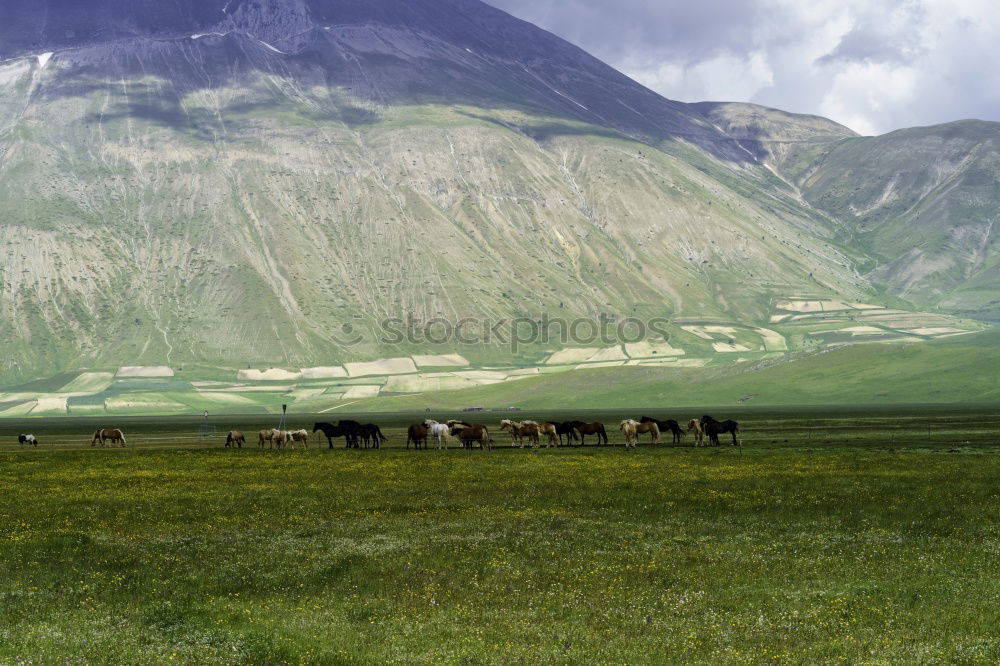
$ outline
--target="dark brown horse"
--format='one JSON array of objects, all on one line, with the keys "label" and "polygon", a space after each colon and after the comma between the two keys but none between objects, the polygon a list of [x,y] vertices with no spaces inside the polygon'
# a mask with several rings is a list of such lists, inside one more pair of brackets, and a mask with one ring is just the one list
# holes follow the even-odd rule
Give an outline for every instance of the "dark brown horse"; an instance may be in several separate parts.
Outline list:
[{"label": "dark brown horse", "polygon": [[123,432],[119,429],[100,429],[95,432],[91,445],[93,446],[99,441],[102,447],[104,447],[106,442],[110,440],[112,444],[119,443],[123,448],[126,444],[126,440]]},{"label": "dark brown horse", "polygon": [[563,445],[563,436],[566,436],[566,443],[567,447],[571,442],[577,443],[578,439],[575,427],[573,422],[563,422],[559,423],[555,422],[547,422],[554,427],[559,438],[560,447]]},{"label": "dark brown horse", "polygon": [[669,419],[664,421],[661,421],[644,415],[640,420],[640,423],[656,423],[661,432],[671,432],[675,444],[680,443],[684,433],[676,420]]},{"label": "dark brown horse", "polygon": [[414,449],[420,449],[422,443],[425,450],[426,449],[429,432],[428,427],[422,424],[409,425],[406,446],[407,450],[409,448],[411,441],[414,445]]},{"label": "dark brown horse", "polygon": [[452,436],[460,440],[467,449],[471,449],[474,442],[478,442],[480,449],[491,450],[493,441],[488,432],[486,426],[478,424],[473,424],[468,426],[457,424],[451,430]]},{"label": "dark brown horse", "polygon": [[739,428],[738,422],[732,420],[718,421],[707,414],[699,421],[705,433],[709,438],[711,444],[715,446],[720,446],[719,435],[729,433],[732,437],[732,446],[739,446],[738,436]]},{"label": "dark brown horse", "polygon": [[585,445],[585,436],[591,434],[597,435],[597,445],[608,445],[608,437],[606,433],[605,426],[601,423],[597,422],[588,424],[580,421],[573,421],[572,424],[581,437],[581,445]]},{"label": "dark brown horse", "polygon": [[243,433],[238,430],[233,430],[228,433],[225,445],[227,447],[237,447],[241,448],[246,443],[246,439]]}]

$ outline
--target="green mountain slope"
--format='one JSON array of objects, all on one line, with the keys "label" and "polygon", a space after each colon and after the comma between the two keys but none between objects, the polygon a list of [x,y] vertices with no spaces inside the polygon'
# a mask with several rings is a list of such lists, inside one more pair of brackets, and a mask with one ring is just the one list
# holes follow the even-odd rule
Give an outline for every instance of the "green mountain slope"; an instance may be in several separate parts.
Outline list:
[{"label": "green mountain slope", "polygon": [[[351,362],[404,359],[407,381],[380,374],[383,390],[435,384],[407,360],[414,355],[458,353],[471,372],[539,369],[568,349],[561,366],[652,361],[625,353],[619,331],[606,340],[536,339],[512,346],[493,325],[553,318],[584,322],[671,319],[670,329],[645,332],[651,346],[667,342],[687,366],[713,366],[849,341],[924,339],[982,328],[974,319],[996,316],[994,247],[995,126],[988,123],[910,131],[868,140],[831,121],[747,105],[685,104],[664,99],[562,40],[474,0],[268,0],[264,2],[86,0],[67,13],[56,0],[11,0],[0,15],[0,341],[0,387],[82,371],[134,379],[130,366],[148,366],[200,380],[242,382],[237,371],[258,370],[299,377],[316,368],[344,377]],[[470,320],[479,334],[473,342],[387,335],[384,324],[392,319],[450,326]],[[122,404],[115,387],[64,391],[88,408]],[[66,410],[63,393],[32,407],[15,391],[9,409]]]},{"label": "green mountain slope", "polygon": [[831,223],[841,241],[869,255],[872,263],[862,266],[872,284],[919,308],[934,308],[970,317],[994,320],[1000,318],[1000,148],[1000,122],[962,121],[934,127],[906,129],[877,137],[857,137],[827,121],[737,104],[707,106],[707,115],[735,136],[742,136],[794,187],[798,195]]}]

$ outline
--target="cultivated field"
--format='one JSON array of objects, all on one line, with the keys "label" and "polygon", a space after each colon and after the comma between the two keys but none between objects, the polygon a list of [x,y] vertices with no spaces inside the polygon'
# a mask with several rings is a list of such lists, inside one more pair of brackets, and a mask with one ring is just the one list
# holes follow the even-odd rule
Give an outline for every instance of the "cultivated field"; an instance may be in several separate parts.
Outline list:
[{"label": "cultivated field", "polygon": [[[914,408],[709,411],[718,417],[737,417],[745,424],[744,449],[643,448],[609,448],[427,452],[402,451],[402,426],[426,414],[375,416],[393,442],[382,451],[221,449],[221,438],[199,441],[197,419],[115,421],[130,435],[130,448],[95,450],[79,441],[97,422],[74,419],[0,423],[0,568],[0,663],[40,663],[379,663],[922,662],[995,663],[1000,657],[1000,581],[994,573],[1000,544],[1000,414],[995,408]],[[39,450],[19,450],[14,436],[27,425],[43,441]],[[561,415],[611,423],[633,414],[593,412]],[[231,420],[247,430],[275,424],[270,416]],[[502,414],[476,414],[474,419],[493,425]],[[293,425],[311,427],[310,418],[293,419]]]}]

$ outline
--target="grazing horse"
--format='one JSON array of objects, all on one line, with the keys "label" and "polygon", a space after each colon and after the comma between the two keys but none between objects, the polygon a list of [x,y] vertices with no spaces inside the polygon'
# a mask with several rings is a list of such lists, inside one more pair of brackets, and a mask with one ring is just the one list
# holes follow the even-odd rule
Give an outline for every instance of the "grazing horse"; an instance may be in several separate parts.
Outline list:
[{"label": "grazing horse", "polygon": [[241,448],[246,443],[246,439],[243,433],[238,430],[233,430],[228,432],[225,445],[227,447],[237,447]]},{"label": "grazing horse", "polygon": [[288,432],[289,441],[294,449],[296,442],[301,442],[304,448],[308,448],[308,442],[309,434],[307,430],[303,429]]},{"label": "grazing horse", "polygon": [[290,443],[291,439],[291,433],[288,431],[284,431],[277,429],[273,430],[272,441],[274,448],[284,448],[286,444]]},{"label": "grazing horse", "polygon": [[739,426],[738,422],[732,420],[718,421],[710,416],[704,415],[700,422],[703,429],[708,436],[711,443],[715,446],[720,446],[719,435],[727,433],[731,434],[732,438],[732,446],[740,446],[737,437],[739,430]]},{"label": "grazing horse", "polygon": [[688,421],[687,428],[688,432],[694,432],[695,446],[699,447],[703,445],[704,434],[704,430],[698,420],[692,419]]},{"label": "grazing horse", "polygon": [[684,434],[676,420],[669,419],[664,421],[657,420],[647,416],[643,416],[640,420],[640,423],[655,423],[661,432],[670,431],[672,434],[674,444],[680,443],[680,442]]},{"label": "grazing horse", "polygon": [[619,428],[625,438],[625,447],[627,448],[636,446],[638,440],[637,431],[638,422],[630,419],[626,419],[621,422]]},{"label": "grazing horse", "polygon": [[447,450],[449,441],[453,440],[450,427],[446,424],[442,424],[430,419],[426,419],[423,423],[428,429],[430,436],[436,440],[438,450],[442,449],[442,445],[445,450]]},{"label": "grazing horse", "polygon": [[91,446],[94,446],[99,440],[103,448],[106,441],[110,440],[112,444],[119,443],[123,448],[126,444],[126,440],[122,431],[118,429],[100,429],[95,432],[94,435]]},{"label": "grazing horse", "polygon": [[524,449],[524,440],[526,437],[533,448],[538,446],[539,442],[539,430],[537,424],[533,422],[517,422],[505,419],[500,422],[500,430],[510,432],[512,439],[512,447],[517,446]]},{"label": "grazing horse", "polygon": [[475,424],[468,426],[457,424],[451,428],[451,434],[458,439],[462,441],[465,448],[471,449],[473,442],[479,442],[479,449],[491,450],[493,441],[485,425]]},{"label": "grazing horse", "polygon": [[422,443],[424,449],[427,449],[427,443],[429,432],[428,426],[423,424],[415,424],[409,426],[407,435],[406,448],[409,449],[411,441],[414,444],[414,449],[420,449]]},{"label": "grazing horse", "polygon": [[597,445],[608,445],[608,438],[605,427],[602,423],[597,422],[589,424],[579,421],[573,421],[572,424],[581,437],[581,445],[585,445],[585,436],[589,434],[595,434],[597,437]]},{"label": "grazing horse", "polygon": [[358,432],[365,448],[369,448],[369,442],[376,449],[380,449],[380,443],[388,440],[382,433],[379,426],[370,423],[361,425]]},{"label": "grazing horse", "polygon": [[563,436],[566,435],[566,445],[568,446],[571,441],[574,442],[578,441],[577,439],[576,430],[572,422],[564,422],[560,423],[552,422],[548,422],[548,424],[553,426],[559,438],[560,447],[563,443]]},{"label": "grazing horse", "polygon": [[32,434],[20,434],[18,438],[19,445],[38,446],[39,442],[36,437]]},{"label": "grazing horse", "polygon": [[274,429],[263,429],[259,431],[258,447],[263,448],[266,442],[270,444],[272,449],[274,446],[274,439],[281,432]]}]

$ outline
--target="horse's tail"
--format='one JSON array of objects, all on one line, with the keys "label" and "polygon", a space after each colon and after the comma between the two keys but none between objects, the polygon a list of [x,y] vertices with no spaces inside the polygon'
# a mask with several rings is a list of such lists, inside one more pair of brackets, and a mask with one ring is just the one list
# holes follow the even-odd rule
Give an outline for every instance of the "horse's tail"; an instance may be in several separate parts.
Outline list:
[{"label": "horse's tail", "polygon": [[119,430],[118,433],[123,444],[127,443],[126,437],[125,436],[123,432]]}]

